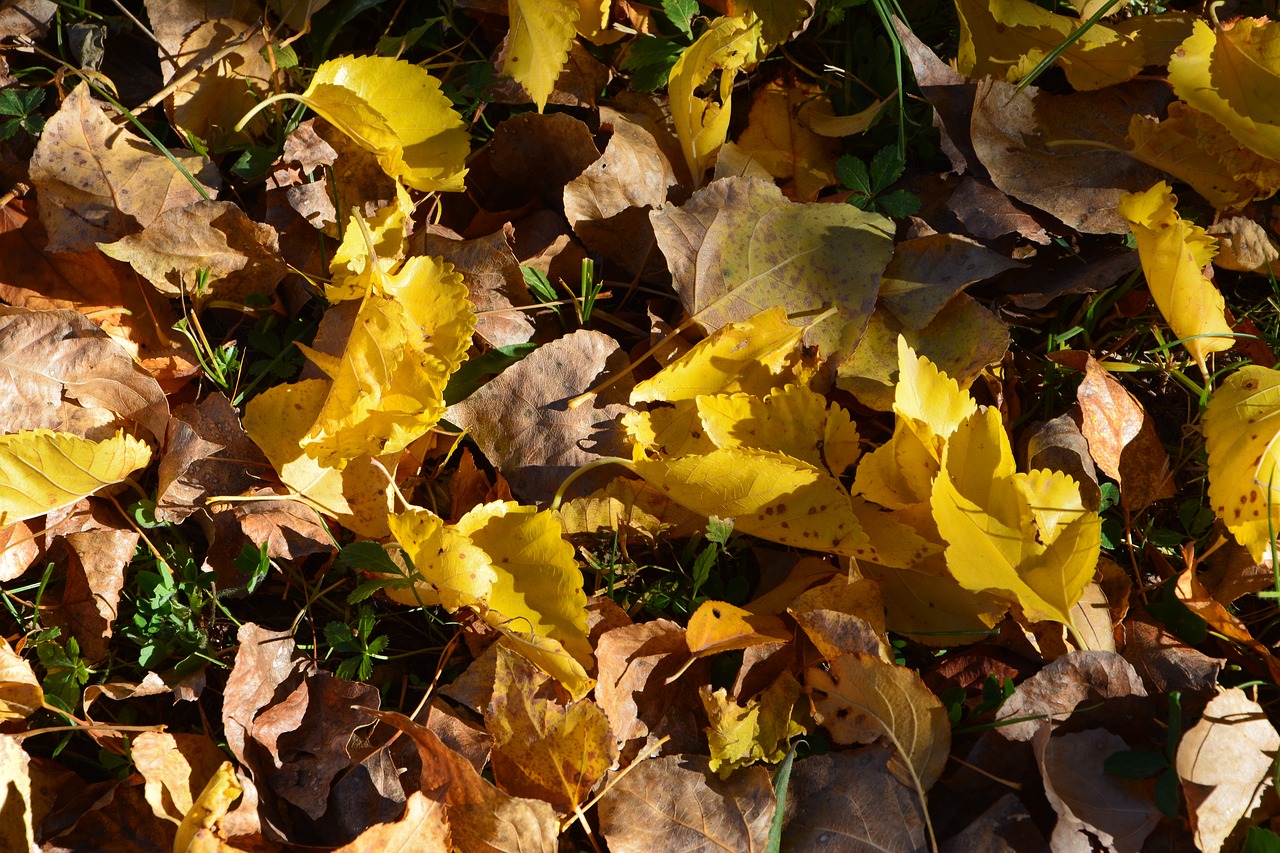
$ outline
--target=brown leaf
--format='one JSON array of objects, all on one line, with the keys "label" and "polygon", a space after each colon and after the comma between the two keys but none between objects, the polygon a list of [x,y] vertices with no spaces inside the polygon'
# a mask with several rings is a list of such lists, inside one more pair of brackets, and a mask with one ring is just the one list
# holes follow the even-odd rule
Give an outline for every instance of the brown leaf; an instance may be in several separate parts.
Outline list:
[{"label": "brown leaf", "polygon": [[122,347],[79,312],[66,310],[39,310],[0,306],[0,395],[13,402],[6,406],[3,428],[5,432],[45,428],[99,440],[111,436],[121,425],[138,424],[148,431],[157,443],[163,440],[169,408],[161,387]]},{"label": "brown leaf", "polygon": [[870,747],[853,751],[841,751],[795,761],[787,791],[787,808],[783,834],[788,850],[803,851],[826,849],[873,850],[889,853],[923,853],[928,847],[920,802],[916,793],[893,776],[887,769],[893,755],[888,748]]},{"label": "brown leaf", "polygon": [[[701,746],[703,721],[700,704],[694,691],[667,685],[665,681],[678,671],[688,651],[683,629],[669,620],[659,619],[651,622],[625,626],[604,632],[596,646],[597,671],[596,700],[609,719],[610,727],[619,743],[627,747],[626,755],[640,752],[638,741],[643,739],[643,746],[651,746],[661,736],[671,736],[666,752],[696,751]],[[692,684],[705,682],[707,675],[707,663],[694,664],[683,676]]]},{"label": "brown leaf", "polygon": [[[88,84],[80,84],[69,94],[57,112],[48,121],[30,163],[31,182],[39,192],[41,218],[49,234],[49,252],[78,252],[92,249],[100,242],[111,242],[149,226],[164,211],[194,203],[203,197],[169,160],[144,139],[114,125],[92,97]],[[209,159],[178,149],[172,153],[210,194],[216,193],[220,177]]]},{"label": "brown leaf", "polygon": [[125,265],[109,259],[94,247],[82,253],[52,253],[46,251],[46,235],[39,219],[15,212],[20,204],[16,202],[5,208],[5,224],[16,220],[16,226],[0,228],[0,298],[11,306],[35,309],[73,309],[83,314],[99,317],[97,325],[114,336],[135,346],[150,346],[162,352],[171,346],[166,331],[173,322],[168,303],[143,282]]},{"label": "brown leaf", "polygon": [[1034,676],[1021,683],[997,713],[997,721],[1021,720],[1001,724],[996,731],[1007,740],[1030,741],[1042,726],[1051,725],[1054,718],[1064,718],[1082,703],[1129,696],[1145,697],[1148,693],[1131,665],[1117,654],[1098,651],[1075,651],[1055,660]]},{"label": "brown leaf", "polygon": [[[273,71],[272,63],[263,55],[267,44],[260,27],[255,25],[259,12],[240,17],[212,16],[191,22],[199,24],[174,45],[172,38],[162,41],[159,61],[166,85],[191,72],[198,72],[178,86],[169,100],[169,113],[174,126],[196,136],[212,146],[224,146],[229,142],[243,142],[247,136],[260,135],[268,128],[265,116],[257,116],[240,135],[231,129],[268,92]],[[211,62],[218,53],[223,55],[219,61]],[[171,62],[172,57],[181,58],[181,63]]]},{"label": "brown leaf", "polygon": [[1191,612],[1204,619],[1212,630],[1228,638],[1231,642],[1247,648],[1256,655],[1266,667],[1272,679],[1280,681],[1280,662],[1268,647],[1253,637],[1245,623],[1221,603],[1212,597],[1196,575],[1196,566],[1193,560],[1178,577],[1174,590],[1177,597]]},{"label": "brown leaf", "polygon": [[38,849],[33,825],[32,806],[32,782],[30,770],[30,759],[18,741],[7,734],[0,734],[0,782],[5,792],[3,799],[3,813],[0,817],[0,847],[6,850],[29,851]]},{"label": "brown leaf", "polygon": [[[1093,92],[1053,95],[1031,86],[1016,94],[1015,85],[986,79],[978,84],[971,126],[974,149],[999,189],[1015,198],[1054,215],[1070,227],[1085,233],[1126,234],[1128,225],[1115,209],[1121,194],[1146,189],[1160,179],[1160,172],[1123,154],[1130,116],[1136,113],[1155,114],[1170,96],[1164,83],[1134,81]],[[1093,146],[1046,146],[1049,140],[1085,140],[1115,147],[1115,151]]]},{"label": "brown leaf", "polygon": [[586,698],[565,706],[537,696],[537,689],[548,677],[517,652],[499,648],[493,694],[485,716],[486,726],[494,738],[491,760],[496,783],[508,793],[547,801],[563,813],[572,813],[584,803],[597,782],[611,769],[617,759],[617,748],[605,713],[593,702]]},{"label": "brown leaf", "polygon": [[1181,780],[1198,847],[1205,853],[1218,853],[1232,837],[1239,839],[1242,829],[1266,815],[1258,812],[1268,788],[1273,787],[1272,771],[1276,752],[1280,747],[1280,735],[1268,720],[1263,709],[1236,687],[1223,692],[1209,702],[1200,721],[1186,732],[1178,747],[1176,769]]},{"label": "brown leaf", "polygon": [[1080,488],[1082,502],[1085,508],[1097,511],[1101,504],[1101,491],[1093,459],[1090,455],[1090,447],[1081,430],[1078,412],[1072,411],[1046,422],[1040,423],[1029,430],[1026,439],[1026,470],[1050,469],[1063,472],[1071,476]]},{"label": "brown leaf", "polygon": [[661,850],[722,850],[749,853],[765,850],[775,805],[767,771],[759,766],[744,768],[723,781],[710,772],[704,757],[671,755],[646,761],[626,774],[604,796],[599,803],[600,831],[614,853],[650,853]]},{"label": "brown leaf", "polygon": [[20,36],[28,36],[34,40],[42,39],[59,10],[57,3],[52,0],[19,0],[6,4],[0,11],[0,31],[8,38]]},{"label": "brown leaf", "polygon": [[145,797],[153,813],[160,818],[181,821],[191,809],[194,802],[226,757],[205,734],[173,734],[158,732],[142,732],[133,740],[130,753],[136,767],[145,780]]},{"label": "brown leaf", "polygon": [[1189,646],[1183,641],[1157,624],[1137,618],[1136,614],[1124,622],[1125,642],[1123,654],[1150,687],[1153,693],[1164,694],[1177,690],[1190,694],[1208,695],[1216,689],[1219,674],[1226,663],[1225,659],[1211,657]]},{"label": "brown leaf", "polygon": [[91,808],[78,819],[73,826],[51,839],[46,839],[47,846],[60,851],[92,850],[96,853],[136,853],[140,850],[164,851],[173,849],[177,825],[168,820],[155,817],[145,798],[143,781],[141,775],[135,774],[129,778],[116,784],[93,802]]},{"label": "brown leaf", "polygon": [[821,190],[836,183],[835,163],[841,151],[838,141],[819,135],[804,124],[798,114],[802,107],[831,110],[831,106],[819,85],[784,79],[773,81],[754,92],[747,126],[738,138],[736,145],[767,170],[771,177],[785,181],[783,193],[795,201],[812,202]]},{"label": "brown leaf", "polygon": [[966,238],[953,234],[934,234],[897,243],[892,257],[884,272],[879,295],[881,304],[903,324],[911,329],[921,329],[927,326],[953,297],[969,285],[995,276],[1007,270],[1025,266]]},{"label": "brown leaf", "polygon": [[222,717],[227,744],[233,756],[243,764],[247,763],[246,746],[251,737],[256,716],[271,703],[282,685],[289,684],[290,691],[312,667],[297,657],[296,645],[290,632],[270,632],[253,623],[245,623],[237,631],[238,651],[224,691]]},{"label": "brown leaf", "polygon": [[350,843],[335,849],[334,853],[383,853],[387,851],[419,851],[423,853],[446,853],[452,848],[445,804],[429,799],[420,791],[411,794],[406,801],[404,815],[393,823],[381,823],[371,827]]},{"label": "brown leaf", "polygon": [[870,743],[886,735],[896,750],[890,766],[897,777],[907,783],[917,782],[927,791],[939,777],[950,752],[951,732],[945,709],[939,699],[931,693],[914,670],[886,663],[874,656],[865,654],[848,654],[831,661],[829,671],[814,666],[805,673],[806,688],[811,695],[816,721],[829,731],[836,742],[841,744]]},{"label": "brown leaf", "polygon": [[127,263],[164,295],[196,297],[197,272],[203,270],[209,274],[208,286],[198,297],[243,303],[251,296],[264,296],[271,293],[288,270],[280,254],[277,232],[270,225],[254,222],[234,203],[201,200],[185,207],[164,210],[140,232],[99,246],[108,256]]},{"label": "brown leaf", "polygon": [[949,853],[1025,853],[1029,851],[1048,851],[1050,848],[1032,819],[1025,805],[1013,793],[1007,793],[994,802],[988,809],[970,823],[964,830],[947,841],[944,849]]},{"label": "brown leaf", "polygon": [[141,534],[131,528],[117,526],[124,523],[112,505],[93,499],[85,499],[76,504],[71,512],[46,528],[46,536],[54,542],[49,551],[50,558],[66,569],[66,580],[59,606],[49,613],[49,620],[77,639],[87,660],[98,661],[106,657],[124,581],[125,570],[133,558]]},{"label": "brown leaf", "polygon": [[1126,446],[1137,438],[1146,414],[1141,405],[1090,355],[1085,354],[1085,375],[1077,391],[1083,420],[1081,430],[1088,441],[1093,458],[1104,472],[1123,486],[1120,468],[1121,455]]},{"label": "brown leaf", "polygon": [[22,657],[16,653],[6,640],[0,637],[0,722],[24,719],[42,707],[44,701],[42,688],[29,663]]},{"label": "brown leaf", "polygon": [[1280,249],[1257,221],[1244,216],[1235,216],[1222,219],[1206,228],[1207,233],[1218,237],[1218,253],[1212,262],[1219,268],[1267,275],[1270,270],[1280,270]]},{"label": "brown leaf", "polygon": [[1149,794],[1106,772],[1103,765],[1109,755],[1130,749],[1120,736],[1101,729],[1055,735],[1047,725],[1039,731],[1033,741],[1047,797],[1059,817],[1051,839],[1053,851],[1091,853],[1095,837],[1107,851],[1138,851],[1162,817]]},{"label": "brown leaf", "polygon": [[851,580],[844,576],[837,576],[826,583],[809,590],[796,597],[786,608],[825,659],[832,660],[844,654],[886,655],[889,649],[885,634],[884,606],[878,583],[862,578]]},{"label": "brown leaf", "polygon": [[[513,208],[532,198],[540,198],[550,209],[561,207],[565,185],[599,159],[600,153],[586,124],[565,113],[549,114],[526,113],[506,120],[495,129],[489,148],[493,175],[493,186],[477,185],[484,207],[491,210]],[[468,189],[472,189],[472,175],[468,174]],[[483,174],[476,174],[477,179],[483,180]]]},{"label": "brown leaf", "polygon": [[32,564],[40,553],[40,549],[35,540],[36,535],[26,522],[19,522],[0,529],[0,582],[8,582],[21,576]]},{"label": "brown leaf", "polygon": [[546,802],[509,796],[481,777],[478,772],[466,759],[447,748],[433,732],[394,712],[370,711],[372,715],[404,732],[416,743],[421,763],[420,789],[433,798],[440,797],[447,807],[447,817],[456,849],[484,853],[554,853],[557,849],[558,824],[553,809]]},{"label": "brown leaf", "polygon": [[489,460],[506,476],[515,492],[528,502],[548,502],[564,480],[576,469],[602,456],[630,456],[629,448],[618,420],[632,408],[626,404],[630,383],[620,381],[578,408],[570,408],[568,401],[626,366],[626,358],[612,338],[595,331],[580,330],[536,350],[448,411],[447,419],[468,431]]},{"label": "brown leaf", "polygon": [[991,240],[1013,233],[1038,244],[1047,245],[1053,240],[1035,218],[1018,207],[1009,197],[986,182],[966,176],[948,199],[947,205],[971,235],[980,239]]}]

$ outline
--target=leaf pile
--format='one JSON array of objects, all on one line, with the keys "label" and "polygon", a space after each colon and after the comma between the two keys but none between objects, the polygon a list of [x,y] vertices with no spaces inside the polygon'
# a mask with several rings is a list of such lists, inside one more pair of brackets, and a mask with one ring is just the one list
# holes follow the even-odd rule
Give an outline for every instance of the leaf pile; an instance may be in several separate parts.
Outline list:
[{"label": "leaf pile", "polygon": [[[0,13],[0,389],[10,404],[0,416],[0,752],[5,850],[606,850],[1273,849],[1277,840],[1275,600],[1280,596],[1280,374],[1270,198],[1280,189],[1280,23],[1082,2],[1055,13],[1025,0],[957,0],[947,62],[907,23],[932,13],[891,3],[526,2],[460,4],[153,2],[100,10],[23,0]],[[855,39],[870,60],[831,48]]]}]

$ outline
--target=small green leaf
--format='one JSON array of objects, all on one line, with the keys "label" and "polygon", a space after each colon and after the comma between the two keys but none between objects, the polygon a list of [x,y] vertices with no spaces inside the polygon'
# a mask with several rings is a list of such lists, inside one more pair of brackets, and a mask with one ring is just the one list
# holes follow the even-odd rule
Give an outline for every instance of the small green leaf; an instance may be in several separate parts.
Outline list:
[{"label": "small green leaf", "polygon": [[343,547],[338,554],[337,560],[339,564],[348,568],[385,574],[404,575],[404,570],[392,560],[382,545],[376,542],[354,542]]},{"label": "small green leaf", "polygon": [[888,194],[876,197],[876,201],[889,216],[900,218],[905,218],[914,214],[920,209],[921,202],[917,196],[905,190],[899,190]]},{"label": "small green leaf", "polygon": [[650,35],[639,35],[630,45],[620,67],[631,74],[631,87],[637,91],[652,92],[666,85],[672,68],[683,50],[683,46],[672,40]]},{"label": "small green leaf", "polygon": [[662,8],[664,13],[674,26],[678,28],[684,35],[692,39],[693,35],[691,23],[694,17],[698,14],[699,6],[697,0],[662,0]]},{"label": "small green leaf", "polygon": [[1271,830],[1256,826],[1250,827],[1240,853],[1280,853],[1280,836]]},{"label": "small green leaf", "polygon": [[878,195],[900,178],[905,168],[905,164],[899,156],[895,148],[891,146],[887,146],[875,154],[871,162],[870,171],[871,186],[874,194]]},{"label": "small green leaf", "polygon": [[1128,750],[1114,753],[1104,761],[1104,770],[1111,775],[1127,779],[1142,779],[1154,777],[1169,768],[1169,762],[1163,753],[1151,751]]},{"label": "small green leaf", "polygon": [[[843,186],[863,196],[870,197],[874,195],[870,178],[866,164],[851,155],[847,155],[840,158],[837,162],[835,171],[837,177]],[[849,202],[861,207],[851,198]]]}]

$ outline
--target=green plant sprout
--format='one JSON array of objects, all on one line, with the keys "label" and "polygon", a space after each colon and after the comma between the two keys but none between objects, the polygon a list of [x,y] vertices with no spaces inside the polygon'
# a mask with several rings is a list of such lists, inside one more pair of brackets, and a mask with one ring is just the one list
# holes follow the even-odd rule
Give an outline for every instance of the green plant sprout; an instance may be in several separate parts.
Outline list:
[{"label": "green plant sprout", "polygon": [[861,160],[850,155],[840,158],[836,165],[836,175],[844,187],[853,191],[847,202],[864,211],[881,210],[891,216],[902,218],[912,215],[919,210],[920,202],[918,197],[904,190],[899,190],[889,193],[884,192],[900,178],[905,169],[905,162],[891,145],[882,149],[873,156],[869,166]]}]

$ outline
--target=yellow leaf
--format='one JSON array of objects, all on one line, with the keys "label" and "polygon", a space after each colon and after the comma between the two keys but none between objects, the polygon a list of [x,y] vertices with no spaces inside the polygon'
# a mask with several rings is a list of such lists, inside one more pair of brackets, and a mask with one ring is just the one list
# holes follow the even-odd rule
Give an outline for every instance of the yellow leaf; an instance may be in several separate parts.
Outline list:
[{"label": "yellow leaf", "polygon": [[327,467],[342,469],[348,461],[364,455],[380,456],[399,452],[434,427],[444,413],[443,390],[470,343],[475,318],[460,274],[440,259],[420,256],[409,259],[394,273],[374,272],[374,286],[361,302],[343,352],[336,357],[299,344],[305,354],[332,379],[316,419],[300,441],[306,453]]},{"label": "yellow leaf", "polygon": [[346,300],[363,299],[380,280],[380,275],[393,273],[404,257],[407,228],[415,207],[407,191],[397,182],[396,187],[397,198],[395,202],[380,208],[374,216],[366,220],[357,213],[349,217],[342,242],[335,251],[329,266],[333,278],[325,287],[325,297],[331,304]]},{"label": "yellow leaf", "polygon": [[1175,52],[1169,63],[1169,81],[1178,97],[1196,109],[1217,119],[1244,146],[1271,160],[1280,160],[1280,37],[1280,25],[1265,19],[1243,18],[1222,25],[1216,31],[1197,19],[1192,33]]},{"label": "yellow leaf", "polygon": [[656,460],[636,460],[631,464],[636,472],[677,502],[698,513],[732,519],[736,530],[795,547],[854,556],[867,556],[869,542],[851,509],[849,496],[838,480],[803,462],[778,453],[742,448],[723,448],[707,454]]},{"label": "yellow leaf", "polygon": [[227,814],[232,803],[243,793],[231,761],[224,761],[206,785],[177,829],[174,846],[175,851],[233,850],[237,848],[223,846],[215,831],[217,823]]},{"label": "yellow leaf", "polygon": [[[967,77],[976,78],[988,75],[1015,83],[1025,76],[1050,52],[1083,25],[1080,20],[1052,13],[1026,0],[955,0],[960,20],[960,42],[956,61],[957,69]],[[1145,51],[1134,33],[1121,33],[1103,24],[1095,24],[1070,46],[1058,60],[1072,86],[1078,90],[1093,90],[1127,81],[1139,73],[1145,65]]]},{"label": "yellow leaf", "polygon": [[756,93],[752,101],[747,127],[738,138],[736,144],[775,178],[794,181],[794,191],[783,187],[789,196],[800,201],[813,201],[821,190],[836,183],[835,162],[840,152],[840,145],[810,129],[797,116],[798,111],[819,101],[825,102],[827,113],[831,111],[830,103],[818,85],[805,83],[785,85],[774,80]]},{"label": "yellow leaf", "polygon": [[39,680],[35,675],[30,664],[22,657],[16,653],[5,639],[0,638],[0,723],[24,719],[39,710],[44,702],[44,696]]},{"label": "yellow leaf", "polygon": [[1180,339],[1205,376],[1209,376],[1206,358],[1210,353],[1228,350],[1234,344],[1224,313],[1224,298],[1202,272],[1216,253],[1216,241],[1200,227],[1180,218],[1175,208],[1177,199],[1163,180],[1144,193],[1125,193],[1120,200],[1117,210],[1128,220],[1137,244],[1142,268],[1153,298],[1174,333]]},{"label": "yellow leaf", "polygon": [[583,698],[595,685],[595,681],[588,676],[585,668],[558,642],[551,638],[527,632],[516,631],[506,627],[498,627],[498,631],[503,635],[500,642],[514,649],[564,686],[574,701]]},{"label": "yellow leaf", "polygon": [[622,423],[633,443],[633,456],[640,459],[659,456],[668,457],[707,453],[715,449],[715,444],[707,437],[700,420],[696,400],[681,400],[670,406],[660,407],[647,412],[630,412],[623,416]]},{"label": "yellow leaf", "polygon": [[491,757],[495,781],[508,793],[548,801],[562,813],[572,813],[584,803],[599,780],[612,768],[619,751],[603,709],[587,698],[563,705],[538,696],[546,678],[517,654],[500,646],[497,653],[492,697],[485,714],[486,729],[494,738]]},{"label": "yellow leaf", "polygon": [[578,34],[597,45],[611,44],[625,37],[625,33],[608,29],[610,18],[611,0],[578,0],[579,12],[576,24]]},{"label": "yellow leaf", "polygon": [[243,421],[245,430],[271,463],[283,483],[321,513],[338,519],[343,526],[363,536],[376,539],[388,535],[387,519],[391,497],[387,472],[394,474],[395,458],[380,459],[380,469],[369,456],[348,461],[342,470],[323,465],[304,451],[300,443],[314,423],[328,394],[330,384],[327,380],[314,379],[269,388],[248,403]]},{"label": "yellow leaf", "polygon": [[1259,562],[1270,561],[1271,528],[1280,532],[1280,478],[1276,477],[1276,465],[1280,457],[1280,372],[1257,366],[1246,366],[1231,374],[1211,396],[1204,417],[1204,431],[1208,453],[1209,499],[1214,510],[1237,540]]},{"label": "yellow leaf", "polygon": [[473,543],[465,533],[448,524],[428,510],[411,507],[407,512],[389,515],[388,522],[391,532],[407,553],[416,571],[430,586],[415,591],[388,587],[387,594],[399,603],[415,606],[420,602],[426,605],[439,603],[451,613],[467,606],[482,612],[486,608],[497,574],[488,555]]},{"label": "yellow leaf", "polygon": [[826,467],[834,476],[840,476],[857,458],[859,437],[848,411],[835,404],[828,405],[824,397],[806,388],[790,385],[777,389],[762,399],[744,394],[701,396],[696,399],[697,412],[707,436],[717,448],[737,447],[775,451],[800,460],[816,468]]},{"label": "yellow leaf", "polygon": [[757,697],[748,699],[745,707],[731,699],[724,688],[712,691],[709,685],[702,685],[698,691],[710,723],[707,732],[711,758],[708,766],[724,780],[736,769],[759,762],[777,763],[787,756],[789,739],[805,733],[804,729],[793,720],[792,715],[801,691],[801,685],[790,673],[784,672]]},{"label": "yellow leaf", "polygon": [[1127,140],[1132,147],[1134,157],[1187,183],[1217,208],[1241,208],[1253,199],[1271,197],[1280,187],[1280,165],[1242,147],[1216,119],[1176,101],[1169,105],[1168,116],[1163,122],[1137,113],[1131,117]]},{"label": "yellow leaf", "polygon": [[0,528],[67,506],[110,485],[121,482],[149,463],[152,449],[144,442],[119,430],[113,438],[97,442],[72,434],[38,428],[0,436]]},{"label": "yellow leaf", "polygon": [[579,0],[508,0],[510,27],[508,50],[502,73],[512,77],[525,88],[541,113],[556,82],[566,63],[575,34],[580,14]]},{"label": "yellow leaf", "polygon": [[[687,164],[696,186],[701,186],[703,176],[712,163],[719,148],[726,139],[730,121],[731,95],[736,72],[745,65],[756,62],[762,22],[749,14],[740,16],[717,18],[695,43],[684,50],[670,72],[668,87],[672,118]],[[721,71],[718,88],[719,101],[698,96],[695,91],[706,82],[717,69]]]},{"label": "yellow leaf", "polygon": [[745,321],[726,324],[649,379],[636,384],[629,398],[633,405],[640,402],[693,400],[701,395],[742,392],[762,397],[772,389],[796,381],[795,372],[799,365],[799,344],[806,328],[789,324],[784,309],[775,307],[761,312]]},{"label": "yellow leaf", "polygon": [[686,645],[695,657],[703,657],[722,652],[785,642],[792,638],[792,633],[778,616],[754,613],[721,601],[707,601],[702,603],[690,618],[685,634]]},{"label": "yellow leaf", "polygon": [[1068,475],[1052,471],[1034,471],[1029,474],[1015,473],[1011,449],[997,410],[987,409],[970,416],[953,435],[945,451],[943,469],[934,481],[930,505],[940,534],[947,543],[946,562],[949,571],[965,589],[991,592],[1019,605],[1026,621],[1057,621],[1074,630],[1070,612],[1093,577],[1100,550],[1100,521],[1097,513],[1084,509],[1077,484]]},{"label": "yellow leaf", "polygon": [[457,528],[488,555],[497,575],[488,599],[489,612],[484,617],[493,625],[555,639],[579,662],[589,664],[592,658],[587,626],[586,598],[582,574],[575,560],[573,547],[563,536],[563,528],[554,513],[510,502],[496,502],[475,507],[458,521]]},{"label": "yellow leaf", "polygon": [[806,670],[806,687],[813,697],[815,717],[839,744],[868,743],[884,736],[894,745],[896,755],[889,768],[906,784],[918,783],[921,790],[928,790],[939,778],[950,752],[951,732],[945,708],[913,669],[886,663],[870,654],[841,655],[829,664],[829,671],[816,667]]},{"label": "yellow leaf", "polygon": [[410,187],[424,191],[463,191],[466,159],[470,151],[470,140],[464,123],[441,88],[440,82],[419,66],[389,57],[367,56],[332,59],[321,64],[301,100],[377,157],[385,173]]}]

